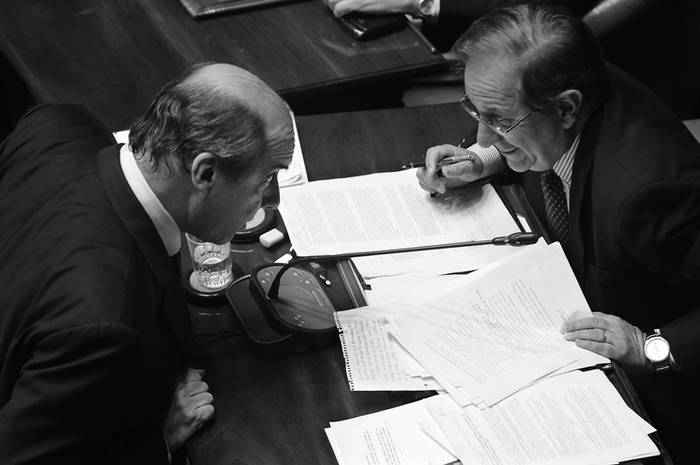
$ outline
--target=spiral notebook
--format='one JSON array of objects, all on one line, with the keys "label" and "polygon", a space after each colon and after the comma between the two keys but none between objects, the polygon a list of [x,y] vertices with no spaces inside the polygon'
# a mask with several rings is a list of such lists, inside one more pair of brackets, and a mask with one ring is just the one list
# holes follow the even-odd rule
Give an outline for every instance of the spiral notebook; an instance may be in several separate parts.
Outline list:
[{"label": "spiral notebook", "polygon": [[280,4],[292,3],[301,0],[180,0],[180,2],[192,17],[199,19],[232,12],[237,12],[270,6]]}]

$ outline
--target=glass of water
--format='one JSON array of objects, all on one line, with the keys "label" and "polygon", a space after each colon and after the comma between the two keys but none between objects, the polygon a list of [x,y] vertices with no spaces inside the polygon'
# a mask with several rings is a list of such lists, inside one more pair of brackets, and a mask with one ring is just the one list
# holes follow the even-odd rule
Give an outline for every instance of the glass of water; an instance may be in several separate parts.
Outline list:
[{"label": "glass of water", "polygon": [[222,289],[229,285],[232,280],[232,261],[230,253],[230,243],[218,244],[203,241],[189,234],[185,234],[193,264],[194,273],[203,289],[207,291],[214,291]]}]

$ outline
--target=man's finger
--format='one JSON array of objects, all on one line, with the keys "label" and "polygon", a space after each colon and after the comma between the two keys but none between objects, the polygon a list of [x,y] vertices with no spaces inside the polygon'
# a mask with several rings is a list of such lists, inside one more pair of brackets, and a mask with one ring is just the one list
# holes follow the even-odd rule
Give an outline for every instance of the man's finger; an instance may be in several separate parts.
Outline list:
[{"label": "man's finger", "polygon": [[198,408],[205,405],[213,403],[213,395],[209,392],[202,392],[190,397],[192,404],[195,408]]},{"label": "man's finger", "polygon": [[439,161],[447,157],[456,155],[459,149],[457,147],[447,144],[443,144],[443,145],[432,147],[427,150],[425,161],[427,171],[429,176],[433,177],[437,177],[438,165]]},{"label": "man's finger", "polygon": [[473,171],[475,167],[473,160],[468,160],[441,167],[442,171],[445,177],[450,178],[454,178],[466,175],[467,174],[471,174],[470,171]]},{"label": "man's finger", "polygon": [[207,383],[203,381],[192,381],[187,383],[183,386],[181,391],[183,395],[189,397],[195,395],[199,393],[206,392],[210,389]]},{"label": "man's finger", "polygon": [[188,368],[184,378],[184,382],[195,381],[201,380],[203,378],[205,371],[202,369]]},{"label": "man's finger", "polygon": [[579,347],[588,350],[611,359],[615,359],[615,349],[613,345],[598,342],[580,339],[576,339],[575,344]]},{"label": "man's finger", "polygon": [[214,412],[214,406],[211,404],[206,404],[197,408],[195,411],[196,416],[199,421],[203,423],[209,420],[213,416]]},{"label": "man's finger", "polygon": [[564,332],[569,332],[586,329],[593,329],[595,328],[608,329],[608,323],[602,318],[598,316],[593,316],[567,322],[563,328]]},{"label": "man's finger", "polygon": [[608,336],[609,332],[603,329],[599,328],[592,329],[577,330],[564,333],[564,338],[569,341],[573,341],[577,339],[587,340],[592,341],[603,343],[610,343]]}]

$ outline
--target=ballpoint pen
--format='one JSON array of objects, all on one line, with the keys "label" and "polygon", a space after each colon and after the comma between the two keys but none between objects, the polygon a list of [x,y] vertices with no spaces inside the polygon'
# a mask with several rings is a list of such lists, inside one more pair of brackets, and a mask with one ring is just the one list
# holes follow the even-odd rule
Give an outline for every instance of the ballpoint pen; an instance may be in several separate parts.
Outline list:
[{"label": "ballpoint pen", "polygon": [[329,280],[327,276],[327,271],[317,262],[313,261],[308,263],[309,264],[313,272],[321,282],[328,286],[332,284],[330,280]]},{"label": "ballpoint pen", "polygon": [[[464,161],[474,161],[475,157],[472,152],[467,152],[469,153],[449,156],[439,160],[437,174],[438,177],[444,177],[441,167]],[[410,162],[402,165],[401,169],[421,168],[426,166],[424,162]],[[465,149],[469,146],[468,139],[471,136],[467,136],[461,140],[457,147]]]},{"label": "ballpoint pen", "polygon": [[[474,161],[475,157],[473,153],[469,153],[456,155],[446,157],[442,159],[438,162],[437,171],[437,177],[444,177],[442,170],[443,167],[447,166],[464,161]],[[417,162],[415,163],[407,163],[402,165],[401,169],[420,168],[426,166],[424,162]]]}]

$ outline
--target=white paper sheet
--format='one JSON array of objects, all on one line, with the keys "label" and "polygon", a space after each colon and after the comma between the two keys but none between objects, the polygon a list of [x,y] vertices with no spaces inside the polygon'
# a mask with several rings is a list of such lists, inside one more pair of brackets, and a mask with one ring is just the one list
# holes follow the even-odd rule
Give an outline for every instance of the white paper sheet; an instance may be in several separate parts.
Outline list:
[{"label": "white paper sheet", "polygon": [[[457,459],[439,444],[448,442],[427,410],[424,401],[418,401],[387,410],[338,422],[332,422],[326,431],[339,463],[357,465],[442,465],[454,462]],[[430,430],[431,437],[423,432],[422,425]],[[437,436],[435,441],[433,435]]]},{"label": "white paper sheet", "polygon": [[294,115],[290,110],[290,113],[293,125],[294,137],[294,148],[292,160],[288,168],[278,172],[278,183],[280,188],[284,188],[302,184],[308,182],[308,177],[306,169],[295,119]]},{"label": "white paper sheet", "polygon": [[375,307],[390,306],[403,301],[417,301],[427,299],[435,299],[456,287],[463,285],[468,281],[469,275],[420,276],[414,275],[398,275],[400,276],[374,278],[365,280],[372,288],[365,291],[365,297],[368,305]]},{"label": "white paper sheet", "polygon": [[[565,320],[589,315],[590,311],[559,244],[533,246],[498,263],[488,269],[472,272],[469,284],[430,302],[403,302],[395,307],[385,306],[401,316],[394,323],[392,333],[409,352],[437,379],[444,378],[454,387],[463,388],[473,401],[491,405],[548,374],[582,358],[593,360],[596,356],[564,340],[559,330]],[[607,359],[600,357],[598,363],[605,363]]]},{"label": "white paper sheet", "polygon": [[497,261],[522,249],[511,246],[482,245],[478,246],[421,251],[361,257],[356,257],[352,259],[361,275],[366,279],[370,278],[412,274],[423,276],[428,275],[438,275],[476,270]]},{"label": "white paper sheet", "polygon": [[384,390],[419,391],[436,389],[440,387],[433,379],[413,375],[410,364],[406,364],[405,358],[410,357],[393,339],[386,330],[387,315],[379,311],[369,312],[364,307],[335,313],[336,326],[339,328],[341,345],[345,357],[347,378],[351,391],[377,391]]},{"label": "white paper sheet", "polygon": [[544,380],[485,410],[474,407],[459,408],[448,396],[437,396],[426,400],[426,405],[455,452],[463,463],[496,465],[537,464],[547,465],[564,463],[578,465],[613,463],[634,458],[658,455],[658,450],[646,434],[638,416],[628,408],[616,390],[600,370],[573,372]]},{"label": "white paper sheet", "polygon": [[413,170],[381,173],[349,178],[316,181],[282,190],[280,210],[290,239],[298,255],[318,255],[394,249],[488,239],[509,234],[520,230],[491,185],[454,190],[446,195],[431,197],[419,187]]}]

